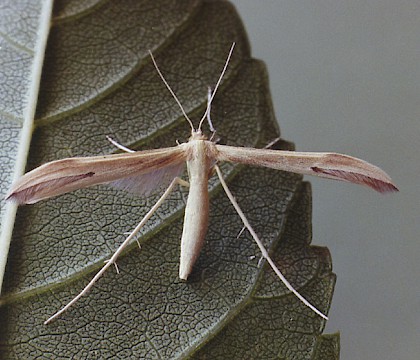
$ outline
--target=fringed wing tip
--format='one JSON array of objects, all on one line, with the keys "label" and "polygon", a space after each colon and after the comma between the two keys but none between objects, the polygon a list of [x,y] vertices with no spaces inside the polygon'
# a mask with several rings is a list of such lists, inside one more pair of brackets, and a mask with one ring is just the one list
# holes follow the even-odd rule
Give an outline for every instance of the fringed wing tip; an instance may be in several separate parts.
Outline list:
[{"label": "fringed wing tip", "polygon": [[342,180],[361,185],[365,185],[371,188],[380,193],[398,192],[399,190],[392,182],[390,178],[386,174],[382,172],[381,177],[382,179],[350,171],[337,170],[331,169],[325,169],[318,167],[311,167],[312,171],[316,174],[338,180]]},{"label": "fringed wing tip", "polygon": [[81,181],[91,178],[96,174],[94,172],[90,172],[78,175],[64,177],[45,181],[39,181],[39,179],[32,181],[28,181],[28,174],[33,173],[31,172],[24,175],[12,188],[6,196],[6,200],[10,200],[15,202],[19,205],[26,204],[33,204],[41,200],[56,196],[83,187],[76,185]]},{"label": "fringed wing tip", "polygon": [[18,191],[13,191],[13,189],[6,195],[5,199],[6,201],[10,201],[16,203],[17,205],[32,204],[36,203],[45,198],[39,196],[36,189],[32,187]]},{"label": "fringed wing tip", "polygon": [[371,179],[371,184],[366,184],[375,190],[381,193],[385,193],[398,192],[399,190],[393,183],[380,181],[380,180]]},{"label": "fringed wing tip", "polygon": [[16,192],[10,191],[5,197],[5,201],[8,201],[16,203],[18,205],[26,204],[29,198],[28,197],[24,192]]}]

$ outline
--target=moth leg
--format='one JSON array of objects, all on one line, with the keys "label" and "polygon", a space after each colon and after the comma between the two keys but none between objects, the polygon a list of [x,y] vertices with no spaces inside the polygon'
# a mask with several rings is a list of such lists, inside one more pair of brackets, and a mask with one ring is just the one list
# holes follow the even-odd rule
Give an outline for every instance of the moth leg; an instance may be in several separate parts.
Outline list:
[{"label": "moth leg", "polygon": [[[139,240],[138,242],[138,238],[136,238],[135,241],[136,241],[139,248],[141,251],[141,246]],[[128,235],[131,233],[129,232],[124,232],[123,235]]]},{"label": "moth leg", "polygon": [[211,108],[212,94],[212,90],[210,86],[208,87],[207,106],[207,120],[209,127],[210,131],[213,133],[211,139],[210,137],[210,141],[211,141],[215,134],[216,130],[213,125],[211,118]]},{"label": "moth leg", "polygon": [[247,227],[243,226],[239,233],[238,233],[236,238],[239,239],[243,232],[244,232],[246,228]]},{"label": "moth leg", "polygon": [[[264,149],[268,149],[270,148],[280,140],[281,140],[281,136],[279,136],[270,141],[265,147],[264,145]],[[238,240],[239,238],[245,230],[246,228],[244,225],[238,234],[237,237]],[[261,257],[260,260],[258,264],[259,267],[260,265],[260,261],[261,263],[262,259]]]},{"label": "moth leg", "polygon": [[96,282],[104,273],[111,265],[115,265],[118,257],[124,249],[136,235],[144,225],[151,217],[154,213],[161,205],[164,201],[171,193],[174,189],[176,185],[189,186],[188,182],[185,181],[177,177],[173,180],[169,186],[163,194],[155,204],[148,212],[140,222],[118,248],[112,256],[101,269],[93,278],[83,290],[66,305],[60,310],[53,315],[44,322],[44,324],[47,324],[62,314],[80,299],[84,295],[89,291]]},{"label": "moth leg", "polygon": [[136,152],[134,150],[130,149],[119,143],[115,140],[110,137],[111,136],[106,136],[107,140],[110,142],[119,149],[124,151],[125,152],[132,153]]},{"label": "moth leg", "polygon": [[[115,269],[117,274],[120,274],[119,268],[116,262],[114,264]],[[105,260],[104,262],[105,264],[109,262],[109,260]]]},{"label": "moth leg", "polygon": [[245,227],[250,233],[258,246],[261,252],[263,257],[267,260],[271,267],[283,283],[299,300],[307,306],[313,311],[321,317],[327,320],[329,318],[325,315],[301,295],[288,281],[277,267],[273,261],[270,257],[267,251],[255,232],[249,223],[245,215],[239,206],[234,197],[227,186],[226,182],[224,181],[223,176],[219,167],[215,164],[215,169],[219,178],[220,182],[228,197],[233,206],[240,217]]}]

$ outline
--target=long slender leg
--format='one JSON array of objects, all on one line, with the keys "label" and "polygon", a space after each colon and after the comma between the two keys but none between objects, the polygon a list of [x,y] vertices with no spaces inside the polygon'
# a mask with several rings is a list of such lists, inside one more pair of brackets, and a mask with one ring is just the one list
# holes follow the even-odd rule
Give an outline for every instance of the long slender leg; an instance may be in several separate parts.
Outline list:
[{"label": "long slender leg", "polygon": [[[119,149],[125,152],[130,153],[134,153],[135,151],[126,147],[110,137],[110,136],[107,135],[106,138],[109,142]],[[116,271],[119,275],[119,270],[117,264],[118,263],[114,263],[115,269],[116,267]],[[136,239],[139,249],[141,249],[141,246],[138,240]],[[124,232],[124,235],[128,235],[131,233],[129,232]]]},{"label": "long slender leg", "polygon": [[321,312],[300,294],[288,281],[277,267],[273,261],[270,257],[267,251],[255,232],[249,223],[245,215],[240,208],[234,197],[227,186],[226,182],[224,181],[223,176],[219,167],[215,164],[215,169],[223,188],[236,211],[240,217],[244,225],[248,230],[257,244],[261,252],[263,257],[267,260],[271,267],[286,287],[300,300],[307,306],[317,314],[328,321],[328,317]]},{"label": "long slender leg", "polygon": [[[274,145],[275,143],[281,139],[281,137],[279,136],[274,139],[269,143],[265,146],[264,145],[264,149],[267,149]],[[244,225],[240,231],[237,236],[238,239],[242,234],[246,228]]]},{"label": "long slender leg", "polygon": [[121,150],[122,150],[129,153],[134,153],[135,151],[126,147],[110,137],[111,136],[106,136],[107,140],[110,142],[115,146]]},{"label": "long slender leg", "polygon": [[60,310],[53,315],[44,322],[44,324],[47,324],[59,316],[63,313],[80,299],[84,295],[88,292],[95,283],[111,265],[115,263],[118,257],[124,249],[136,235],[144,225],[161,205],[165,199],[169,196],[177,184],[184,186],[189,186],[188,182],[185,181],[179,178],[175,178],[171,183],[167,189],[159,199],[130,234],[123,242],[118,248],[113,255],[100,270],[82,291]]},{"label": "long slender leg", "polygon": [[208,91],[207,106],[207,121],[209,125],[210,130],[213,134],[212,136],[213,138],[214,134],[216,131],[213,125],[211,118],[211,107],[212,91],[211,87],[208,87]]}]

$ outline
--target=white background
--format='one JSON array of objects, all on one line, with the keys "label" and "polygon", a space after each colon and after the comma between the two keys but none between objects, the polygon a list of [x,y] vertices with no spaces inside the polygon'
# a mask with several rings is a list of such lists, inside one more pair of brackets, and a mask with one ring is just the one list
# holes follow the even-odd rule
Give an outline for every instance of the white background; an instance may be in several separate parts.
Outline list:
[{"label": "white background", "polygon": [[382,195],[361,187],[332,181],[309,178],[313,186],[313,244],[327,246],[332,254],[334,270],[338,277],[326,332],[341,331],[341,360],[367,359],[372,360],[420,359],[420,248],[419,244],[420,224],[420,72],[420,0],[319,0],[315,1],[277,0],[232,0],[243,20],[251,42],[253,56],[265,61],[268,68],[273,102],[283,137],[294,142],[299,151],[336,151],[360,157],[381,167],[390,174],[400,189],[398,194]]}]

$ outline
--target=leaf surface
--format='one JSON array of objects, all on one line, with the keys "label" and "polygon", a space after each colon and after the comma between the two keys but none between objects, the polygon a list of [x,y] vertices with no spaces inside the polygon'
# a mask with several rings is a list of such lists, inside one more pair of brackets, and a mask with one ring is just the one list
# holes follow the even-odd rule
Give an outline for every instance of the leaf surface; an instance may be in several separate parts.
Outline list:
[{"label": "leaf surface", "polygon": [[[178,264],[183,212],[188,192],[185,188],[175,192],[148,223],[139,239],[141,251],[135,242],[118,261],[120,274],[110,271],[68,312],[47,327],[42,322],[79,292],[123,240],[125,232],[133,228],[158,198],[159,194],[144,198],[103,186],[81,190],[18,209],[1,301],[1,356],[5,359],[41,357],[48,353],[55,358],[164,358],[225,358],[337,359],[338,337],[328,342],[323,336],[324,321],[314,314],[289,293],[263,261],[260,265],[258,248],[246,232],[237,238],[243,225],[216,180],[211,178],[210,225],[205,246],[187,283],[178,279]],[[233,57],[212,108],[212,119],[221,142],[229,145],[263,147],[279,134],[271,106],[265,65],[250,57],[249,45],[241,22],[232,6],[224,1],[160,1],[57,1],[47,48],[27,169],[31,169],[45,162],[65,157],[114,153],[116,149],[105,139],[106,134],[134,150],[171,146],[188,139],[190,131],[176,104],[157,75],[147,52],[152,49],[161,70],[196,125],[205,110],[208,85],[214,87],[232,42],[237,43]],[[309,246],[311,238],[310,189],[297,174],[225,164],[222,167],[233,193],[278,265],[297,289],[324,312],[328,311],[335,280],[328,250]],[[1,187],[2,195],[8,190],[15,165],[13,149],[19,146],[20,121],[25,102],[23,90],[30,76],[32,33],[36,33],[37,7],[25,9],[30,16],[19,15],[19,6],[11,3],[8,10],[20,19],[8,27],[4,23],[1,40],[6,44],[8,54],[20,67],[4,70],[11,77],[12,88],[5,85],[1,116],[3,180]],[[27,64],[16,59],[28,57]]]}]

